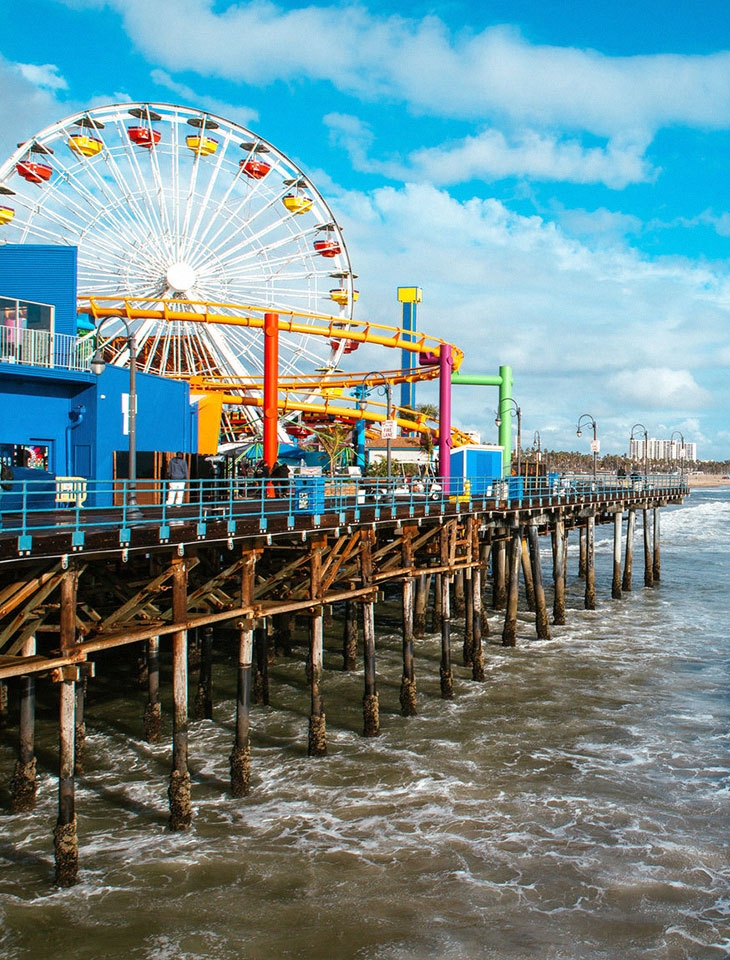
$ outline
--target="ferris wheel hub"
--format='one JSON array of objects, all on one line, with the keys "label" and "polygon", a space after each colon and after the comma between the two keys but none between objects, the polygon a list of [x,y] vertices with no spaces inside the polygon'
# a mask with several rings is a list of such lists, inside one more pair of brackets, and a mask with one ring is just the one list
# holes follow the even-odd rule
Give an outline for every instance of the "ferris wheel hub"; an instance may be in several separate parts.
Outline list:
[{"label": "ferris wheel hub", "polygon": [[196,273],[192,266],[183,261],[176,261],[168,267],[166,274],[166,279],[168,287],[174,292],[179,293],[186,293],[194,287],[196,280]]}]

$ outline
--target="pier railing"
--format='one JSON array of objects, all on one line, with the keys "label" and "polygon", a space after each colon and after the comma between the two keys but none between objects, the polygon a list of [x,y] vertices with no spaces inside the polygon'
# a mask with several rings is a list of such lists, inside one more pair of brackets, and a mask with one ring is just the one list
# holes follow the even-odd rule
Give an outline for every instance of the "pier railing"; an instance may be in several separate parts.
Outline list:
[{"label": "pier railing", "polygon": [[46,473],[43,479],[5,482],[0,493],[0,537],[18,536],[19,550],[29,549],[34,535],[44,532],[71,533],[75,547],[83,547],[85,531],[118,528],[120,542],[129,541],[131,529],[149,524],[158,530],[161,542],[169,539],[171,526],[196,523],[200,538],[205,536],[208,523],[225,522],[229,531],[235,532],[237,521],[247,521],[260,531],[266,531],[272,518],[285,518],[285,525],[293,529],[298,517],[307,516],[315,527],[337,515],[340,522],[357,522],[366,509],[368,521],[401,516],[426,516],[444,513],[450,507],[459,511],[540,508],[569,504],[605,504],[662,498],[677,499],[690,493],[684,477],[664,474],[623,478],[574,474],[548,478],[517,478],[483,477],[442,481],[422,478],[403,479],[297,476],[286,479],[255,479],[250,478],[187,480],[182,504],[173,506],[169,480],[137,480],[134,506],[130,506],[130,481],[88,481],[80,477],[55,477]]}]

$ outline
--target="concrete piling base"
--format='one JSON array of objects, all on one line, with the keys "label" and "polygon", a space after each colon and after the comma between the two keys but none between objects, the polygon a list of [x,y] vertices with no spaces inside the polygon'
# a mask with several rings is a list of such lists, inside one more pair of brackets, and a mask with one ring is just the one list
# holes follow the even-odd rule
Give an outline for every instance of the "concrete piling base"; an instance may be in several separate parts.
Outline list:
[{"label": "concrete piling base", "polygon": [[10,808],[13,813],[26,812],[33,810],[36,805],[37,784],[36,767],[36,761],[34,757],[31,761],[24,763],[20,761],[16,761],[14,773],[10,781]]},{"label": "concrete piling base", "polygon": [[250,745],[247,741],[243,746],[234,746],[230,757],[231,791],[233,796],[237,798],[242,798],[248,796],[250,791],[251,757]]},{"label": "concrete piling base", "polygon": [[326,756],[327,752],[326,731],[326,726],[325,713],[315,715],[310,715],[309,722],[308,756],[313,757]]},{"label": "concrete piling base", "polygon": [[363,716],[364,720],[363,735],[366,737],[373,737],[378,736],[380,732],[379,725],[379,706],[378,693],[373,694],[368,694],[363,697]]},{"label": "concrete piling base", "polygon": [[67,887],[74,885],[77,881],[78,871],[78,844],[76,826],[76,817],[69,823],[58,823],[54,831],[55,879],[56,886]]},{"label": "concrete piling base", "polygon": [[161,702],[154,703],[148,702],[144,711],[144,737],[147,742],[152,744],[161,742],[162,736],[162,721]]},{"label": "concrete piling base", "polygon": [[403,677],[401,681],[400,698],[401,712],[402,716],[413,716],[417,715],[416,681],[414,679],[410,679]]},{"label": "concrete piling base", "polygon": [[174,831],[180,831],[188,828],[192,821],[191,788],[190,776],[188,772],[182,773],[177,770],[172,770],[168,792],[170,811],[169,828]]}]

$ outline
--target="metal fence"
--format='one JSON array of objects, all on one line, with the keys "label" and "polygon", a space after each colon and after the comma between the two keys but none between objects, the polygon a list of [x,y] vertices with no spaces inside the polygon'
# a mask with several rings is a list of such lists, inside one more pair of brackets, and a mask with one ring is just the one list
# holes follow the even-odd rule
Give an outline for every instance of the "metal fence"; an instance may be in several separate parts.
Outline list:
[{"label": "metal fence", "polygon": [[534,507],[548,508],[559,504],[639,501],[644,498],[681,498],[690,492],[684,477],[661,475],[615,478],[572,474],[542,478],[512,478],[488,477],[465,480],[378,479],[295,475],[288,479],[260,479],[242,478],[186,481],[182,504],[175,505],[171,480],[154,481],[145,488],[146,503],[137,504],[128,480],[90,481],[77,477],[53,477],[47,474],[44,480],[3,483],[0,495],[0,537],[19,536],[19,550],[30,549],[33,534],[48,531],[71,533],[75,547],[82,547],[85,532],[104,529],[118,530],[120,543],[130,542],[132,529],[147,525],[158,532],[161,543],[169,539],[172,525],[196,524],[198,537],[206,537],[208,524],[222,521],[229,536],[235,532],[237,521],[248,520],[260,531],[266,531],[272,518],[285,517],[287,527],[294,528],[297,517],[308,516],[315,527],[334,514],[337,522],[358,522],[363,511],[368,510],[368,519],[387,519],[396,516],[425,516],[443,513],[448,504],[458,504],[458,510]]}]

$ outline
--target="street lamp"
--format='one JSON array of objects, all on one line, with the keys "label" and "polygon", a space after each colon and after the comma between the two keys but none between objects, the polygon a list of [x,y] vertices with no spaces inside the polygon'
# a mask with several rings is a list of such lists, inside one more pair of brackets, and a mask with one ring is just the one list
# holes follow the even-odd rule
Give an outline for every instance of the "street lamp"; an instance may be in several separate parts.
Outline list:
[{"label": "street lamp", "polygon": [[516,442],[517,450],[517,475],[521,476],[521,409],[514,398],[509,397],[501,399],[495,420],[495,424],[498,428],[502,422],[502,414],[507,403],[513,405],[507,409],[511,415],[515,415],[517,420],[517,438]]},{"label": "street lamp", "polygon": [[[364,375],[360,382],[360,393],[359,406],[362,412],[365,410],[367,404],[368,386],[374,389],[374,385],[370,382],[372,378],[380,377],[383,381],[383,385],[380,389],[384,392],[386,400],[386,421],[391,421],[391,398],[392,384],[382,372],[378,371],[373,371]],[[386,435],[386,453],[387,477],[390,481],[392,474],[392,462],[391,439],[389,431]]]},{"label": "street lamp", "polygon": [[646,481],[648,474],[648,432],[645,426],[641,423],[637,423],[631,428],[630,441],[635,439],[634,433],[637,428],[640,428],[643,433],[644,439],[644,476]]},{"label": "street lamp", "polygon": [[670,436],[670,443],[673,443],[675,434],[679,436],[680,440],[679,458],[680,462],[680,475],[683,480],[684,468],[684,461],[686,456],[685,443],[684,437],[681,431],[675,429]]},{"label": "street lamp", "polygon": [[593,438],[591,443],[591,447],[593,459],[593,478],[595,483],[597,472],[597,455],[600,448],[599,442],[597,438],[597,425],[595,420],[590,414],[584,414],[579,417],[577,425],[577,430],[576,434],[579,439],[582,435],[581,427],[585,423],[591,423],[593,434]]},{"label": "street lamp", "polygon": [[137,356],[135,335],[127,321],[121,317],[116,318],[104,317],[95,329],[95,351],[90,364],[91,372],[97,376],[101,375],[106,367],[103,355],[103,351],[99,344],[99,336],[102,328],[107,321],[113,319],[119,320],[126,330],[127,344],[129,355],[129,460],[128,469],[129,481],[127,491],[127,516],[131,519],[142,519],[142,514],[137,505],[136,476],[136,421],[137,405],[136,382],[136,366]]},{"label": "street lamp", "polygon": [[541,436],[539,432],[535,430],[533,438],[533,447],[536,448],[536,460],[538,467],[541,462],[542,455],[541,450]]}]

